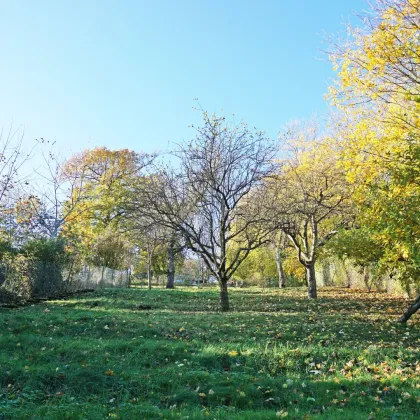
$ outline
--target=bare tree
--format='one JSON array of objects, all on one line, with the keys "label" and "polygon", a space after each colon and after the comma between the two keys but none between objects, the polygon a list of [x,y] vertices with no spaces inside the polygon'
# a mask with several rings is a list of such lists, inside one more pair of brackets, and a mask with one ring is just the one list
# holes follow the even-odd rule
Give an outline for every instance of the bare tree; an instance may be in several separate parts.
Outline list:
[{"label": "bare tree", "polygon": [[33,221],[34,229],[39,235],[52,239],[57,238],[62,227],[74,214],[81,211],[79,207],[80,202],[87,198],[83,186],[85,179],[84,167],[77,172],[69,172],[65,170],[67,162],[61,160],[50,151],[45,155],[43,155],[45,167],[35,171],[38,177],[40,182],[34,182],[28,183],[24,186],[23,191],[25,201],[28,207],[27,212]]},{"label": "bare tree", "polygon": [[7,132],[1,128],[0,135],[0,212],[4,208],[8,193],[12,190],[16,188],[18,181],[18,171],[30,156],[30,153],[27,154],[23,152],[22,148],[24,133],[21,129],[14,130],[12,124]]},{"label": "bare tree", "polygon": [[[178,158],[177,171],[167,166],[157,167],[154,172],[138,191],[137,197],[139,210],[161,225],[165,226],[182,235],[187,247],[201,257],[210,271],[218,280],[220,286],[221,308],[224,312],[229,310],[227,283],[250,251],[268,242],[274,228],[271,220],[267,218],[261,198],[263,180],[274,172],[275,165],[273,161],[277,149],[275,144],[267,139],[262,132],[249,129],[244,123],[236,124],[228,124],[224,117],[211,116],[203,111],[204,121],[202,127],[195,127],[197,134],[192,141],[178,146],[174,154]],[[232,257],[228,259],[227,248],[235,242],[238,244]]]}]

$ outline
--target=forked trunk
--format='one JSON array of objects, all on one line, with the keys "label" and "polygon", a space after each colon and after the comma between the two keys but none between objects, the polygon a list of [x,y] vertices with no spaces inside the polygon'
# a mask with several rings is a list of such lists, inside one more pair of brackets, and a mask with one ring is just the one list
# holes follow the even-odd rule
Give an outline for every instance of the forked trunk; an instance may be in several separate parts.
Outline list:
[{"label": "forked trunk", "polygon": [[174,248],[172,242],[168,248],[168,268],[167,279],[166,288],[169,289],[173,289],[174,287],[175,269],[175,265]]},{"label": "forked trunk", "polygon": [[311,299],[316,299],[317,297],[317,287],[316,283],[315,266],[315,262],[310,262],[306,267],[306,277],[308,289],[308,298]]},{"label": "forked trunk", "polygon": [[225,312],[229,311],[229,301],[227,285],[227,281],[221,281],[220,286],[220,293],[221,305],[221,309],[224,313]]},{"label": "forked trunk", "polygon": [[420,308],[420,294],[415,301],[407,310],[398,321],[398,322],[402,323],[406,323],[414,313],[418,311]]}]

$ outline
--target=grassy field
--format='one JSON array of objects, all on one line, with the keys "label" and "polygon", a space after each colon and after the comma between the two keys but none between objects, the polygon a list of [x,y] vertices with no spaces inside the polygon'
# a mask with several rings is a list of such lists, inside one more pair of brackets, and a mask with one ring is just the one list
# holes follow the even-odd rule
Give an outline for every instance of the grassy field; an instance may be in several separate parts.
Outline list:
[{"label": "grassy field", "polygon": [[308,302],[303,289],[270,290],[254,289],[231,289],[232,313],[219,313],[217,289],[190,289],[172,290],[116,289],[99,291],[73,300],[57,301],[11,310],[0,309],[0,419],[155,419],[270,419],[283,418],[308,419],[420,419],[420,324],[418,315],[405,327],[394,322],[408,304],[404,301],[383,294],[350,292],[343,289],[321,289],[318,302]]}]

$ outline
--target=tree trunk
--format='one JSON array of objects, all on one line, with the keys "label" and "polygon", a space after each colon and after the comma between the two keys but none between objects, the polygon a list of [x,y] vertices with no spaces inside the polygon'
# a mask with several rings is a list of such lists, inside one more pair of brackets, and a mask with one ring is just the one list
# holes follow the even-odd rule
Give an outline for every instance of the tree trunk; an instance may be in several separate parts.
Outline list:
[{"label": "tree trunk", "polygon": [[169,289],[173,289],[174,287],[175,271],[175,263],[174,248],[173,243],[170,243],[169,247],[168,248],[168,256],[167,254],[168,260],[168,266],[167,279],[166,288]]},{"label": "tree trunk", "polygon": [[347,263],[343,262],[344,271],[346,276],[347,281],[346,286],[347,288],[351,288],[351,275],[349,270],[347,266],[346,268],[346,264]]},{"label": "tree trunk", "polygon": [[406,323],[415,312],[417,312],[420,308],[420,294],[415,301],[407,310],[403,315],[398,321],[398,322],[402,323]]},{"label": "tree trunk", "polygon": [[147,247],[147,271],[148,289],[151,290],[152,288],[153,274],[152,265],[155,247],[155,244],[148,244]]},{"label": "tree trunk", "polygon": [[227,285],[227,281],[223,280],[220,285],[220,293],[221,305],[221,309],[224,313],[225,312],[229,311],[229,301]]},{"label": "tree trunk", "polygon": [[103,264],[102,269],[101,278],[100,282],[103,282],[104,276],[105,267]]},{"label": "tree trunk", "polygon": [[281,251],[280,247],[276,247],[276,262],[278,274],[279,283],[279,287],[280,289],[285,287],[286,280],[286,276],[283,268],[282,261]]},{"label": "tree trunk", "polygon": [[364,266],[363,269],[363,278],[365,285],[370,293],[371,290],[372,288],[372,285],[370,281],[370,271],[368,266]]},{"label": "tree trunk", "polygon": [[328,263],[323,263],[322,266],[323,286],[330,286],[331,284],[331,274],[330,267]]},{"label": "tree trunk", "polygon": [[149,253],[148,257],[147,274],[148,285],[148,289],[151,290],[152,288],[152,278],[151,261],[151,256]]},{"label": "tree trunk", "polygon": [[151,270],[152,269],[148,268],[147,276],[148,284],[148,289],[151,290],[152,288],[152,277]]},{"label": "tree trunk", "polygon": [[315,266],[315,261],[311,261],[306,267],[306,276],[308,288],[308,298],[311,299],[316,299],[317,297],[317,287],[316,283]]},{"label": "tree trunk", "polygon": [[[67,278],[65,281],[65,290],[66,292],[69,291],[69,287],[71,279],[73,267],[75,259],[74,257],[71,261],[71,262]],[[2,282],[0,278],[0,287],[2,284]],[[0,275],[1,277],[1,273]]]}]

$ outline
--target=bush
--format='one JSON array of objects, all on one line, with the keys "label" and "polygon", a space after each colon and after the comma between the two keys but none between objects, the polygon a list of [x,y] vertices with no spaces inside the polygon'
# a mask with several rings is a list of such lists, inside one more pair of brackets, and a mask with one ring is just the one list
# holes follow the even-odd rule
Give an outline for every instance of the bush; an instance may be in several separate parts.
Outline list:
[{"label": "bush", "polygon": [[65,264],[68,258],[65,251],[65,241],[60,238],[56,239],[44,239],[38,239],[32,240],[26,243],[22,248],[20,252],[26,256],[40,262],[57,264],[61,266]]},{"label": "bush", "polygon": [[51,296],[61,291],[63,286],[63,280],[62,271],[68,260],[65,248],[65,242],[61,239],[40,239],[27,242],[24,246],[21,252],[31,261],[30,265],[31,293],[32,296]]},{"label": "bush", "polygon": [[6,272],[5,267],[3,263],[3,260],[8,259],[10,255],[15,254],[15,251],[12,246],[9,242],[3,239],[0,239],[0,287],[5,283],[6,279]]},{"label": "bush", "polygon": [[60,292],[63,287],[63,280],[62,271],[68,262],[68,258],[65,248],[65,244],[63,240],[59,239],[38,239],[27,242],[20,250],[12,250],[4,246],[0,248],[1,253],[0,274],[0,286],[5,290],[22,299],[27,299],[34,296],[52,296]]},{"label": "bush", "polygon": [[12,294],[24,299],[28,299],[31,295],[32,291],[31,282],[31,275],[30,260],[25,256],[20,254],[16,255],[11,253],[4,253],[2,256],[1,266],[0,270],[4,279],[2,287],[4,289]]}]

